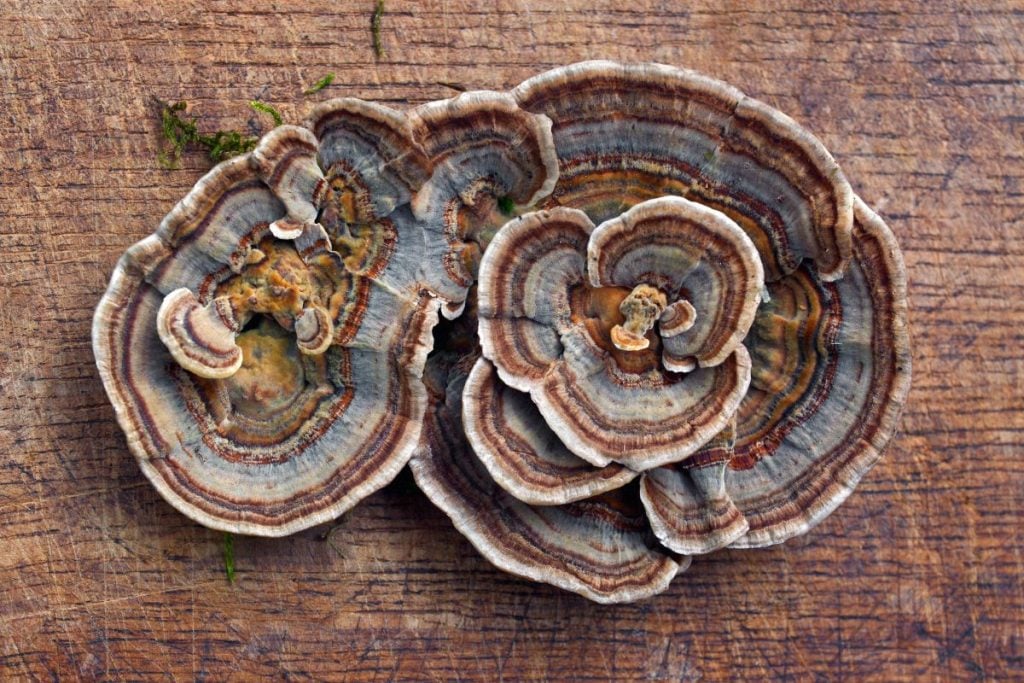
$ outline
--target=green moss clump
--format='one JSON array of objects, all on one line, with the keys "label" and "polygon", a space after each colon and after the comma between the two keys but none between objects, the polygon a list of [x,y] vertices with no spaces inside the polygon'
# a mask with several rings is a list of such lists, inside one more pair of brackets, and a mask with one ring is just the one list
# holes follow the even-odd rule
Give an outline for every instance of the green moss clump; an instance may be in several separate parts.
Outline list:
[{"label": "green moss clump", "polygon": [[177,168],[183,151],[190,145],[204,149],[212,162],[216,164],[224,160],[250,151],[255,148],[258,138],[242,134],[238,131],[217,131],[211,134],[204,134],[199,132],[196,118],[185,114],[188,105],[184,100],[174,103],[161,103],[161,125],[165,146],[158,154],[158,161],[164,168],[171,169]]},{"label": "green moss clump", "polygon": [[249,103],[251,108],[256,112],[268,114],[272,117],[275,127],[283,125],[283,117],[276,108],[266,103],[256,100],[254,100]]},{"label": "green moss clump", "polygon": [[515,209],[515,203],[509,196],[502,196],[497,201],[497,205],[500,212],[507,216],[513,216]]},{"label": "green moss clump", "polygon": [[233,535],[227,531],[224,535],[223,546],[223,558],[226,576],[229,583],[233,583],[235,578],[235,566],[233,542]]},{"label": "green moss clump", "polygon": [[381,35],[381,28],[382,20],[385,10],[384,0],[377,0],[374,12],[371,21],[371,29],[374,51],[377,58],[383,58],[385,54],[383,47]]},{"label": "green moss clump", "polygon": [[332,84],[336,74],[332,72],[327,74],[309,88],[302,93],[307,96],[320,91]]}]

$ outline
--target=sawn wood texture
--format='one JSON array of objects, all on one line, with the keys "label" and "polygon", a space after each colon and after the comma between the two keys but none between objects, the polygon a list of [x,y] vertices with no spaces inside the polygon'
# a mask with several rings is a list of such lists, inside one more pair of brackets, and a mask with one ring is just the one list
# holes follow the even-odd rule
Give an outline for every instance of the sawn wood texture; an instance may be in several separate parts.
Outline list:
[{"label": "sawn wood texture", "polygon": [[[766,0],[675,2],[388,1],[380,29],[385,56],[376,59],[370,33],[373,0],[288,2],[105,0],[7,0],[0,11],[0,680],[247,680],[636,680],[1004,680],[1024,678],[1024,97],[1024,6],[1019,2],[770,2]],[[152,98],[187,99],[206,130],[267,125],[246,103],[259,97],[298,122],[316,100],[351,94],[400,108],[455,94],[451,86],[504,89],[548,67],[595,57],[666,62],[722,78],[796,118],[825,142],[862,196],[888,220],[903,248],[909,276],[915,378],[899,437],[849,501],[808,536],[768,550],[722,552],[698,560],[666,593],[640,604],[605,608],[547,586],[531,584],[492,569],[414,487],[407,473],[346,516],[327,542],[321,527],[281,541],[235,538],[236,583],[225,580],[221,535],[199,527],[166,505],[138,471],[99,382],[89,340],[92,313],[120,253],[148,233],[209,166],[198,152],[172,172],[158,166],[159,128]],[[311,97],[301,92],[331,70],[335,85]]]}]

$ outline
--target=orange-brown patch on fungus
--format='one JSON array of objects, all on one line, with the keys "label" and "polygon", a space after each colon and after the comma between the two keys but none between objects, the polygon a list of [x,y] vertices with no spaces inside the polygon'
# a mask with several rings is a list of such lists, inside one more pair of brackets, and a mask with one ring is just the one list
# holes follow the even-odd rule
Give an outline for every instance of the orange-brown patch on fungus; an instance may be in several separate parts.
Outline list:
[{"label": "orange-brown patch on fungus", "polygon": [[347,223],[363,222],[367,220],[367,193],[365,188],[359,187],[343,176],[330,177],[321,220],[324,224],[340,221]]},{"label": "orange-brown patch on fungus", "polygon": [[329,179],[318,221],[328,234],[332,249],[338,253],[350,271],[376,277],[383,271],[397,246],[397,234],[391,220],[377,217],[370,201],[369,189],[355,182],[355,173],[339,175],[332,175]]},{"label": "orange-brown patch on fungus", "polygon": [[[344,274],[336,269],[317,267],[316,261],[319,257],[313,257],[314,265],[308,264],[290,243],[268,238],[259,243],[259,251],[265,256],[259,262],[245,266],[239,274],[228,279],[217,288],[217,297],[227,297],[235,311],[241,312],[243,321],[256,314],[271,316],[282,328],[295,331],[297,320],[309,325],[315,323],[322,329],[309,344],[300,342],[299,349],[306,353],[322,353],[330,344],[332,320],[336,317],[342,296],[335,296],[348,284]],[[310,315],[309,310],[322,312]]]},{"label": "orange-brown patch on fungus", "polygon": [[470,273],[475,281],[478,274],[480,260],[484,251],[499,229],[510,219],[501,209],[497,190],[492,180],[486,178],[477,181],[464,191],[453,201],[455,236],[461,244],[456,249],[465,272]]},{"label": "orange-brown patch on fungus", "polygon": [[595,344],[610,355],[621,371],[640,374],[657,367],[659,363],[661,344],[657,335],[650,335],[649,346],[635,351],[626,351],[617,347],[612,337],[612,330],[622,325],[626,320],[621,308],[623,302],[629,297],[631,290],[625,287],[593,287],[586,285],[580,285],[572,289],[570,300],[573,322],[582,324]]},{"label": "orange-brown patch on fungus", "polygon": [[268,321],[259,329],[247,330],[239,335],[236,341],[243,353],[243,364],[233,376],[223,381],[234,406],[247,412],[258,412],[297,394],[304,385],[305,379],[297,349],[292,338],[277,331]]},{"label": "orange-brown patch on fungus", "polygon": [[639,351],[649,348],[650,342],[646,335],[652,329],[666,307],[667,301],[665,294],[656,288],[645,284],[636,285],[620,305],[620,310],[625,319],[622,324],[614,326],[611,331],[611,338],[616,347],[625,351]]},{"label": "orange-brown patch on fungus", "polygon": [[[233,376],[220,380],[195,378],[195,383],[216,424],[216,432],[236,443],[253,447],[270,446],[278,442],[284,432],[297,429],[312,416],[320,400],[333,391],[326,379],[327,374],[324,356],[312,356],[300,353],[294,336],[268,318],[263,318],[258,325],[239,334],[236,341],[242,352],[243,358],[241,366]],[[279,431],[265,433],[257,426],[270,421],[278,425]]]}]

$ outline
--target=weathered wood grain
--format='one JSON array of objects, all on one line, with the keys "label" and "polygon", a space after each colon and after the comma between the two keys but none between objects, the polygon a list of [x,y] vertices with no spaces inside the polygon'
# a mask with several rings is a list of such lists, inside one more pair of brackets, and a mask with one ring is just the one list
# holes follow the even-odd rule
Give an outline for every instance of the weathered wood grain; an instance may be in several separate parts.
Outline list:
[{"label": "weathered wood grain", "polygon": [[[388,1],[382,34],[386,58],[375,60],[370,33],[372,0],[280,2],[256,11],[243,1],[161,3],[142,0],[6,1],[0,9],[0,479],[0,679],[212,679],[246,678],[679,680],[749,678],[916,680],[1024,679],[1024,117],[1024,6],[1019,2],[770,2],[766,0],[675,2]],[[452,94],[445,82],[500,89],[550,66],[593,57],[652,60],[692,67],[727,80],[797,118],[822,138],[848,172],[855,189],[887,219],[903,245],[910,277],[915,380],[901,435],[852,498],[812,534],[771,550],[726,552],[697,560],[667,593],[639,605],[606,607],[490,569],[404,476],[344,519],[329,545],[314,530],[280,542],[236,538],[237,583],[224,580],[219,537],[176,514],[144,481],[117,428],[94,367],[89,340],[91,314],[120,252],[150,231],[207,166],[199,155],[188,156],[179,171],[163,171],[155,161],[159,135],[150,97],[189,99],[207,129],[261,124],[246,102],[259,96],[298,121],[312,101],[348,93],[401,107]],[[300,93],[330,70],[336,84],[310,98]]]}]

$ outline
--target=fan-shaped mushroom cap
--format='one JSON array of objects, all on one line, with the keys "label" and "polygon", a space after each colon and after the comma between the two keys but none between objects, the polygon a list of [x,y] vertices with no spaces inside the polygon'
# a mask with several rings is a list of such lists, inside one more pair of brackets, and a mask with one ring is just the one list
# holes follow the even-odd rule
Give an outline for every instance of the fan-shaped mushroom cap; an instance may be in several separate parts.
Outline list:
[{"label": "fan-shaped mushroom cap", "polygon": [[425,379],[432,398],[428,409],[422,444],[410,464],[418,485],[486,559],[504,571],[572,591],[598,602],[630,602],[662,592],[676,574],[688,567],[689,557],[677,561],[653,548],[650,532],[633,492],[623,490],[560,506],[531,506],[515,498],[494,483],[465,440],[460,417],[463,389],[472,355],[455,364],[450,357],[434,356],[428,364]]},{"label": "fan-shaped mushroom cap", "polygon": [[287,163],[288,153],[268,153],[261,161],[248,154],[220,165],[203,178],[167,217],[156,234],[133,246],[119,263],[94,318],[93,343],[99,370],[131,449],[147,476],[172,505],[207,526],[241,533],[283,535],[334,518],[392,479],[407,461],[418,441],[426,397],[420,378],[437,316],[437,302],[428,296],[401,291],[344,268],[321,227],[306,223],[293,241],[274,240],[269,225],[287,218],[298,193],[282,202],[263,179],[269,164],[278,168],[267,178],[295,178],[308,159],[305,136],[288,130],[274,139],[300,141],[304,151]]},{"label": "fan-shaped mushroom cap", "polygon": [[493,365],[481,357],[474,366],[465,384],[463,404],[463,423],[469,443],[496,483],[520,500],[531,505],[556,505],[583,499],[621,487],[636,477],[636,473],[616,463],[599,469],[570,452],[546,424],[528,395],[510,388],[499,379]]},{"label": "fan-shaped mushroom cap", "polygon": [[833,283],[824,282],[804,267],[770,286],[771,297],[748,339],[754,360],[751,387],[736,416],[737,428],[717,437],[684,465],[655,469],[644,474],[641,492],[654,530],[667,548],[691,554],[706,552],[727,543],[740,547],[771,545],[808,531],[839,505],[876,461],[893,433],[909,387],[910,367],[905,275],[896,242],[887,227],[859,198],[855,200],[854,256],[846,276]]},{"label": "fan-shaped mushroom cap", "polygon": [[306,122],[318,142],[318,159],[324,175],[324,188],[320,193],[318,221],[324,228],[333,250],[338,253],[349,271],[370,278],[411,296],[417,296],[421,289],[434,290],[421,274],[428,252],[424,228],[412,215],[410,202],[430,175],[430,162],[414,136],[408,119],[404,114],[379,105],[350,98],[328,101],[316,107]]},{"label": "fan-shaped mushroom cap", "polygon": [[507,197],[526,204],[549,192],[557,176],[549,120],[520,110],[510,96],[498,93],[468,93],[451,101],[435,102],[405,114],[355,99],[333,100],[316,108],[307,123],[319,141],[319,158],[325,177],[319,219],[350,271],[370,276],[394,288],[411,292],[426,289],[446,300],[441,313],[452,319],[459,314],[483,247],[489,238],[484,220],[470,235],[466,230],[467,213],[478,223],[489,214],[497,214],[497,199]]},{"label": "fan-shaped mushroom cap", "polygon": [[763,269],[756,249],[742,230],[722,213],[677,197],[665,197],[640,203],[619,217],[607,221],[593,231],[588,244],[588,275],[592,287],[632,287],[651,284],[666,294],[668,302],[689,304],[694,316],[687,330],[676,329],[667,337],[662,333],[666,356],[677,362],[693,357],[702,368],[718,365],[737,349],[749,331],[764,285]]},{"label": "fan-shaped mushroom cap", "polygon": [[906,277],[900,252],[890,229],[859,199],[855,200],[854,257],[846,276],[830,284],[803,268],[769,287],[771,298],[747,339],[755,362],[750,388],[737,414],[735,453],[725,476],[726,491],[749,522],[750,531],[733,545],[749,547],[778,543],[808,530],[827,516],[850,494],[864,474],[871,468],[894,433],[910,384],[910,355],[907,322]]},{"label": "fan-shaped mushroom cap", "polygon": [[840,169],[819,141],[784,115],[748,97],[731,86],[693,72],[655,64],[619,64],[611,62],[583,62],[544,73],[525,81],[513,91],[522,108],[551,118],[561,177],[550,203],[585,209],[596,223],[611,218],[640,201],[666,195],[681,195],[726,213],[746,231],[762,255],[767,279],[775,280],[796,268],[804,257],[812,259],[824,280],[840,277],[851,253],[852,193]]},{"label": "fan-shaped mushroom cap", "polygon": [[[430,202],[416,206],[435,223],[413,214],[412,201],[424,191],[439,202],[470,204],[482,193],[528,203],[549,191],[557,172],[547,119],[521,111],[509,95],[477,94],[407,115],[354,99],[333,100],[315,109],[305,127],[280,126],[262,139],[253,153],[218,165],[165,219],[155,237],[138,245],[123,259],[95,319],[96,352],[106,384],[142,466],[173,505],[209,525],[247,533],[283,534],[334,516],[391,478],[408,456],[417,437],[424,398],[419,380],[438,306],[431,295],[445,298],[444,314],[459,315],[466,293],[447,276],[452,244],[442,219]],[[152,349],[155,329],[165,344]]]},{"label": "fan-shaped mushroom cap", "polygon": [[585,258],[587,247],[598,233],[584,213],[571,209],[554,209],[527,215],[509,222],[498,232],[481,262],[479,290],[480,335],[483,354],[494,363],[504,384],[529,393],[549,426],[573,453],[599,468],[615,461],[637,471],[686,458],[720,431],[735,411],[749,381],[749,356],[741,344],[719,365],[682,375],[662,369],[656,349],[619,353],[609,339],[611,323],[621,323],[620,312],[605,300],[622,301],[614,292],[586,287]]},{"label": "fan-shaped mushroom cap", "polygon": [[[263,137],[253,151],[252,158],[258,169],[261,177],[273,193],[284,203],[290,219],[301,225],[315,221],[326,188],[323,174],[317,163],[316,157],[318,146],[316,137],[307,129],[289,125],[283,125],[274,129]],[[284,240],[295,236],[275,233],[275,236]]]},{"label": "fan-shaped mushroom cap", "polygon": [[149,282],[165,295],[181,288],[191,289],[202,300],[218,278],[224,278],[263,258],[256,245],[267,234],[269,223],[285,216],[286,208],[261,180],[246,155],[226,161],[200,179],[189,193],[162,221],[156,233],[153,248],[146,252],[146,258],[160,261],[146,272]]},{"label": "fan-shaped mushroom cap", "polygon": [[158,334],[177,363],[190,372],[206,378],[220,378],[232,376],[242,364],[242,351],[235,342],[235,335],[239,328],[238,322],[226,297],[215,299],[205,306],[199,304],[190,290],[183,288],[174,291],[165,298],[158,313]]},{"label": "fan-shaped mushroom cap", "polygon": [[659,320],[659,331],[663,339],[667,339],[687,331],[692,328],[696,320],[696,310],[690,302],[685,300],[679,300],[667,306]]},{"label": "fan-shaped mushroom cap", "polygon": [[329,180],[343,184],[347,193],[339,207],[345,220],[357,223],[382,218],[409,201],[430,175],[430,161],[414,138],[408,118],[402,113],[377,104],[352,98],[341,98],[324,102],[313,109],[305,124],[314,134],[319,143],[318,150],[320,164]]},{"label": "fan-shaped mushroom cap", "polygon": [[[470,374],[464,390],[431,390],[443,398],[413,465],[420,485],[487,557],[509,571],[565,586],[536,568],[536,540],[552,537],[554,513],[574,506],[531,507],[515,497],[542,503],[535,482],[547,493],[585,469],[569,452],[598,468],[615,462],[643,472],[639,492],[652,528],[663,546],[685,555],[780,542],[815,525],[847,496],[893,434],[910,383],[905,280],[896,242],[882,221],[855,197],[834,160],[816,139],[787,117],[720,82],[670,67],[593,62],[566,67],[529,79],[512,93],[523,108],[551,119],[559,179],[543,210],[510,221],[495,235],[481,261],[479,276],[479,330],[483,357],[469,374],[470,358],[448,363],[456,388]],[[461,443],[454,413],[460,401],[471,448]],[[665,221],[658,211],[679,204],[695,218],[691,226],[677,212]],[[559,453],[573,469],[561,474],[544,453]]]},{"label": "fan-shaped mushroom cap", "polygon": [[[428,235],[427,265],[443,264],[443,271],[428,274],[428,282],[441,296],[456,305],[463,300],[475,276],[480,256],[495,229],[504,222],[496,200],[503,199],[528,207],[549,194],[557,179],[558,168],[551,136],[551,124],[548,118],[523,111],[509,94],[492,92],[469,92],[452,99],[429,103],[409,112],[414,134],[433,163],[433,175],[414,200],[413,208]],[[456,309],[442,311],[447,317],[454,317]]]},{"label": "fan-shaped mushroom cap", "polygon": [[748,523],[725,489],[725,471],[733,452],[734,429],[731,425],[720,433],[685,463],[656,468],[645,472],[641,481],[641,497],[652,527],[661,543],[672,550],[686,555],[705,554],[728,545],[744,535],[748,529]]}]

